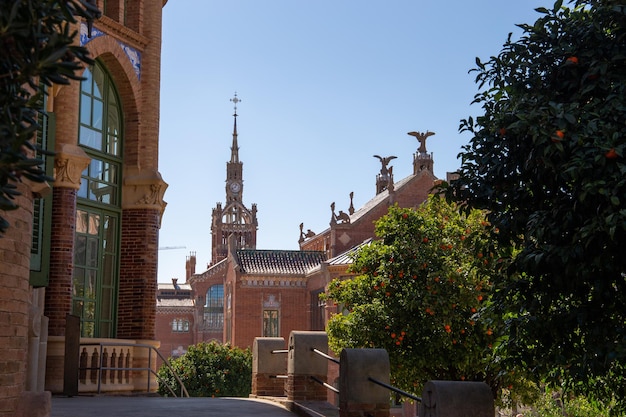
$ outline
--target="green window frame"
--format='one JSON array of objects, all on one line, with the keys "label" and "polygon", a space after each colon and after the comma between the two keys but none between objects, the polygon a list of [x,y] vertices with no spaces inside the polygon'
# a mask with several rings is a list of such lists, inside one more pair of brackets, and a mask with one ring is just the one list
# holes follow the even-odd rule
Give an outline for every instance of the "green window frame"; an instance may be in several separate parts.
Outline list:
[{"label": "green window frame", "polygon": [[79,125],[79,144],[92,160],[81,175],[81,184],[77,194],[77,201],[72,302],[72,313],[81,317],[81,337],[115,337],[117,324],[117,296],[119,285],[119,267],[121,212],[122,156],[122,111],[113,80],[100,63],[96,63],[83,72],[84,79],[81,83]]},{"label": "green window frame", "polygon": [[73,283],[72,292],[73,296],[72,313],[82,318],[81,333],[82,337],[113,337],[115,328],[117,283],[117,249],[116,238],[118,234],[119,215],[101,210],[80,207],[77,211],[75,241]]},{"label": "green window frame", "polygon": [[[48,286],[49,278],[50,233],[51,229],[52,201],[52,192],[42,195],[36,195],[33,201],[33,220],[30,263],[30,285],[36,288]],[[37,119],[39,126],[36,133],[36,142],[38,149],[35,156],[43,161],[41,167],[49,177],[53,178],[54,156],[54,141],[55,121],[54,114],[46,112],[47,102],[47,95],[43,95],[40,104]]]},{"label": "green window frame", "polygon": [[263,310],[263,337],[279,337],[279,310]]}]

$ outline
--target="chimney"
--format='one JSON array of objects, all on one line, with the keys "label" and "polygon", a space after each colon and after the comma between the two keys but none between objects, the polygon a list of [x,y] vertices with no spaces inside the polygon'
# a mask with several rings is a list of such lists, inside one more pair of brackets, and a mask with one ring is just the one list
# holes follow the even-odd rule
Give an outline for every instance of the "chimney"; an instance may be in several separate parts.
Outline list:
[{"label": "chimney", "polygon": [[195,274],[196,272],[196,252],[190,252],[190,255],[187,257],[186,262],[186,282],[190,281],[191,276]]}]

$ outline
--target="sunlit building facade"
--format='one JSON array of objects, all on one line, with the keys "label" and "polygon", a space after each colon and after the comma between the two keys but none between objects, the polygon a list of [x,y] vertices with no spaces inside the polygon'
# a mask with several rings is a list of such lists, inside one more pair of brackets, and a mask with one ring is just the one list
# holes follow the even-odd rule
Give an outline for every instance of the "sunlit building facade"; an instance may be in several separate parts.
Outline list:
[{"label": "sunlit building facade", "polygon": [[[162,9],[166,1],[97,0],[103,16],[94,22],[91,31],[85,21],[74,26],[81,36],[75,41],[86,47],[96,62],[81,73],[85,80],[50,87],[43,108],[40,130],[37,139],[44,148],[56,153],[46,160],[46,170],[54,179],[52,185],[21,183],[20,210],[6,214],[12,226],[4,239],[0,239],[0,271],[5,278],[5,289],[0,294],[3,313],[12,318],[12,338],[4,331],[0,332],[1,377],[9,383],[0,390],[0,416],[15,415],[17,408],[46,404],[46,391],[61,393],[68,389],[63,380],[66,363],[65,341],[77,331],[80,342],[80,365],[96,356],[108,364],[147,365],[147,356],[129,344],[158,344],[155,337],[158,237],[161,217],[165,208],[164,194],[167,187],[158,170],[159,104]],[[96,371],[107,391],[135,391],[148,378],[130,373],[114,381],[103,372]],[[92,392],[97,389],[90,372],[81,372],[77,388],[81,392]],[[34,397],[44,398],[42,402],[30,401]]]}]

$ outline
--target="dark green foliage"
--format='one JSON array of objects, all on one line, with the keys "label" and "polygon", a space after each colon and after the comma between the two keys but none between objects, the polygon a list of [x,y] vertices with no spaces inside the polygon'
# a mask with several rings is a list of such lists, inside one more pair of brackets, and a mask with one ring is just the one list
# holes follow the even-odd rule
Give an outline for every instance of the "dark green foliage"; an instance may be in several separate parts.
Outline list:
[{"label": "dark green foliage", "polygon": [[[20,0],[16,1],[1,1],[0,7],[0,211],[17,209],[14,199],[19,194],[15,186],[23,177],[36,182],[49,180],[40,166],[42,161],[33,157],[34,146],[31,141],[37,128],[37,112],[41,111],[42,96],[45,86],[69,83],[69,79],[79,79],[77,72],[82,68],[79,62],[92,63],[85,48],[73,45],[77,32],[69,25],[76,22],[77,16],[92,19],[99,16],[99,11],[87,0],[53,1]],[[10,224],[0,215],[0,237]]]},{"label": "dark green foliage", "polygon": [[[252,356],[250,350],[233,347],[227,344],[221,344],[214,341],[197,344],[189,347],[187,353],[180,357],[172,360],[170,364],[180,378],[187,389],[190,396],[195,397],[248,397],[251,391],[252,377]],[[162,366],[158,372],[160,381],[158,392],[162,395],[171,395],[169,391],[163,384],[169,385],[176,394],[180,393],[180,386],[170,371],[166,366]]]},{"label": "dark green foliage", "polygon": [[[498,237],[503,244],[516,245],[521,250],[509,271],[507,279],[497,283],[494,304],[508,320],[508,355],[517,365],[533,371],[537,378],[606,399],[613,396],[626,400],[626,258],[626,84],[626,7],[613,0],[579,0],[564,8],[560,0],[550,9],[536,9],[541,15],[533,25],[521,25],[525,35],[517,42],[508,41],[501,52],[487,62],[477,61],[477,82],[483,91],[476,95],[474,102],[482,105],[483,115],[462,121],[461,129],[474,135],[461,154],[460,179],[450,185],[446,194],[470,207],[489,210],[488,219],[499,231]],[[617,406],[626,410],[625,400]]]}]

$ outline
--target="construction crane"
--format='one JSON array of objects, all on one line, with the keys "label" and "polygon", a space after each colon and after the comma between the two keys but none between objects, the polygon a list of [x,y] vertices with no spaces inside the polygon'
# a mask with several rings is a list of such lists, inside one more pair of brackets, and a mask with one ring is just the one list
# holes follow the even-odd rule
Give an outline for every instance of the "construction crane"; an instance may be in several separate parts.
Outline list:
[{"label": "construction crane", "polygon": [[186,246],[161,246],[163,247],[159,247],[158,250],[167,250],[182,249],[186,249]]}]

